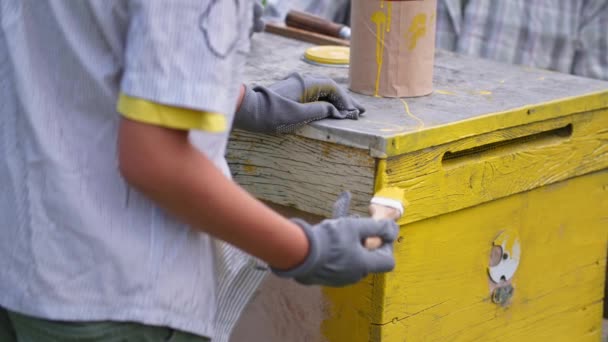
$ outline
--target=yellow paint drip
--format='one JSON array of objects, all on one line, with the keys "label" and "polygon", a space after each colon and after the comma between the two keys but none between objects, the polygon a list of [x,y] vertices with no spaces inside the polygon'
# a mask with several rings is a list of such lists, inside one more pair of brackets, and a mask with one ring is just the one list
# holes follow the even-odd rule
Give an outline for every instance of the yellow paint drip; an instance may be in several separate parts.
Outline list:
[{"label": "yellow paint drip", "polygon": [[457,95],[454,92],[443,90],[436,89],[434,92],[439,94],[446,95]]},{"label": "yellow paint drip", "polygon": [[426,14],[422,13],[414,17],[406,35],[406,37],[409,41],[408,49],[411,51],[415,49],[419,40],[425,36],[427,32],[426,25],[427,27],[427,18]]},{"label": "yellow paint drip", "polygon": [[[381,72],[382,68],[385,37],[385,29],[387,21],[387,15],[382,11],[377,11],[372,14],[371,19],[376,25],[376,51],[377,73],[375,85],[375,89],[374,96],[378,96]],[[381,1],[381,7],[384,5]]]},{"label": "yellow paint drip", "polygon": [[417,129],[419,130],[425,127],[425,125],[423,121],[419,118],[411,113],[409,106],[405,100],[401,99],[400,100],[404,105],[405,110],[408,115],[409,116],[418,122],[418,126]]}]

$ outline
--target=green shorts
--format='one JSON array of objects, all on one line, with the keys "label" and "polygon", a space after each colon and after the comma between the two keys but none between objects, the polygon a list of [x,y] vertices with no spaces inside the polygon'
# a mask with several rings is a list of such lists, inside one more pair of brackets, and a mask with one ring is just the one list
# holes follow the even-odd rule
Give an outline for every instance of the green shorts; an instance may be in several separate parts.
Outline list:
[{"label": "green shorts", "polygon": [[127,322],[114,322],[110,321],[92,322],[75,322],[46,320],[23,315],[0,308],[0,341],[5,342],[83,342],[161,342],[209,342],[210,339],[164,327],[159,327]]}]

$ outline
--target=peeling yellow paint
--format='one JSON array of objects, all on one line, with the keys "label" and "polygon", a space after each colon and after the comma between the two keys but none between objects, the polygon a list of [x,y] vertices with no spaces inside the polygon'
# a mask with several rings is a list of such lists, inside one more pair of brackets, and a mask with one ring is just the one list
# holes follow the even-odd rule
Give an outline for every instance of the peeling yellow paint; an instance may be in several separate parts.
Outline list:
[{"label": "peeling yellow paint", "polygon": [[[383,58],[385,42],[386,29],[387,18],[386,14],[382,11],[375,11],[370,18],[372,22],[376,24],[376,53],[377,73],[376,77],[375,86],[374,96],[378,97],[379,90],[380,80],[383,62]],[[383,2],[381,2],[381,7],[383,7]]]},{"label": "peeling yellow paint", "polygon": [[322,155],[325,157],[329,157],[332,151],[332,147],[329,145],[323,145],[322,150]]},{"label": "peeling yellow paint", "polygon": [[[408,200],[411,204],[401,221],[405,223],[412,222],[477,205],[486,201],[507,196],[599,170],[608,168],[608,158],[603,157],[607,147],[601,143],[608,138],[608,110],[588,112],[526,125],[513,127],[473,136],[455,141],[388,158],[388,168],[392,170],[389,185],[408,188]],[[506,142],[565,127],[570,124],[573,128],[571,135],[549,135],[542,139],[510,143]],[[448,152],[457,152],[473,151],[452,159],[444,159]],[[499,144],[492,148],[482,149],[475,152],[475,148],[493,145]],[[397,149],[405,149],[410,146],[390,145]]]},{"label": "peeling yellow paint", "polygon": [[257,170],[257,167],[254,165],[249,164],[245,164],[243,167],[243,170],[248,174],[255,174]]}]

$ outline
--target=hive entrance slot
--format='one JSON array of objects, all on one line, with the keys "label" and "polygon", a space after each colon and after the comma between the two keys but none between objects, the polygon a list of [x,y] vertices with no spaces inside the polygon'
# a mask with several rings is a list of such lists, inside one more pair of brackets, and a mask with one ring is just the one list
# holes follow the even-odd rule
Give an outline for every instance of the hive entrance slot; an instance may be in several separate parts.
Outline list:
[{"label": "hive entrance slot", "polygon": [[449,151],[445,152],[442,158],[442,162],[444,166],[448,166],[468,160],[485,156],[506,154],[514,151],[533,148],[550,143],[554,143],[567,139],[572,136],[573,128],[572,123],[562,127],[511,139],[490,143],[459,151],[453,152]]}]

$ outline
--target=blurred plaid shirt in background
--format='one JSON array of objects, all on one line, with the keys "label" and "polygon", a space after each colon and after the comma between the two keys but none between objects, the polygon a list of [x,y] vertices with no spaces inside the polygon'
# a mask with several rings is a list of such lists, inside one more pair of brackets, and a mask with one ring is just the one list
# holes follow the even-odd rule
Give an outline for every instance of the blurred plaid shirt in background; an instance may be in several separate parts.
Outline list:
[{"label": "blurred plaid shirt in background", "polygon": [[437,29],[437,48],[454,51],[461,54],[491,59],[506,63],[525,65],[593,78],[608,80],[608,0],[438,0]]},{"label": "blurred plaid shirt in background", "polygon": [[[438,0],[437,27],[437,47],[467,55],[491,59],[506,63],[520,64],[593,78],[608,80],[608,0]],[[290,8],[307,11],[341,23],[349,24],[350,8],[350,0],[267,0],[269,9],[276,18],[282,19]]]}]

